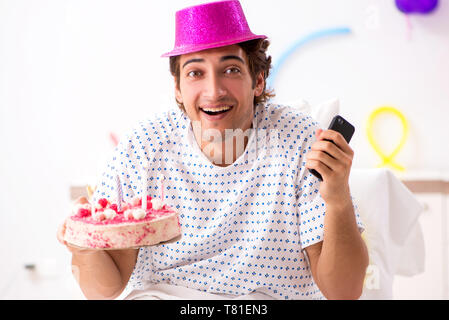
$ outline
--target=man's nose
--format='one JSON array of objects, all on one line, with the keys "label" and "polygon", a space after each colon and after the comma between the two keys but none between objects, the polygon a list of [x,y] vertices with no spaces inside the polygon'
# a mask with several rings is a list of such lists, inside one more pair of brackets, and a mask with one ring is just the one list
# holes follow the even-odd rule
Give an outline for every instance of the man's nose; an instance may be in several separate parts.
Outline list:
[{"label": "man's nose", "polygon": [[227,92],[227,91],[219,75],[215,74],[210,74],[207,80],[206,88],[205,93],[205,97],[213,101],[217,101],[226,96]]}]

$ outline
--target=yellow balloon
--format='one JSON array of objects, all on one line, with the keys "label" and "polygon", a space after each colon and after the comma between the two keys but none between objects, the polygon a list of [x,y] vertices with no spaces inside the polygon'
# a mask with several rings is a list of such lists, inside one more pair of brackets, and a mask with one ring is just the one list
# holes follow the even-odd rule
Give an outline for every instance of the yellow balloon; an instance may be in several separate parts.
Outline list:
[{"label": "yellow balloon", "polygon": [[[406,141],[408,134],[408,122],[403,114],[397,109],[393,107],[389,106],[382,106],[372,112],[368,119],[367,130],[367,134],[368,140],[375,151],[381,158],[382,160],[378,167],[390,166],[400,171],[405,171],[404,167],[394,162],[394,158],[399,152],[403,147]],[[402,124],[402,135],[399,143],[392,153],[388,155],[384,153],[376,142],[373,135],[373,123],[376,117],[377,117],[381,114],[386,114],[384,113],[390,114],[394,116],[399,118]]]}]

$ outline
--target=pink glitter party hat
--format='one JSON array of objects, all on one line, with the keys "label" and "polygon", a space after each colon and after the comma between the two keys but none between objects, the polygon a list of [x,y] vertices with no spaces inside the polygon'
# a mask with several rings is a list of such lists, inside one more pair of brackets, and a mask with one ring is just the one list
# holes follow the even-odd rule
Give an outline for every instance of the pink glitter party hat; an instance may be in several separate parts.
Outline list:
[{"label": "pink glitter party hat", "polygon": [[176,25],[175,46],[173,50],[162,55],[162,57],[167,57],[180,55],[234,44],[255,39],[263,39],[267,38],[266,36],[253,34],[250,29],[243,11],[240,2],[236,0],[213,2],[190,7],[181,10],[176,12]]}]

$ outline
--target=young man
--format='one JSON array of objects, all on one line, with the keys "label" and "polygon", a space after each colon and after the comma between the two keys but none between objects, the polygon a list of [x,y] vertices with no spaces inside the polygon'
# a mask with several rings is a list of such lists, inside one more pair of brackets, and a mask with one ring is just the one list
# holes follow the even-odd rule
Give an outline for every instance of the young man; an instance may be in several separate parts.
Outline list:
[{"label": "young man", "polygon": [[[272,95],[264,88],[272,59],[265,54],[268,44],[265,36],[255,35],[250,30],[238,1],[222,1],[192,7],[176,12],[176,40],[174,50],[164,55],[170,57],[170,68],[174,77],[175,95],[180,109],[162,114],[156,119],[142,122],[119,144],[94,197],[114,197],[114,175],[120,174],[125,199],[140,195],[140,174],[144,158],[152,164],[147,190],[152,197],[159,196],[157,174],[162,173],[166,178],[165,201],[180,211],[180,221],[183,231],[181,240],[173,243],[137,249],[110,251],[80,250],[67,245],[73,254],[72,264],[81,288],[88,298],[116,298],[128,284],[135,289],[145,290],[157,283],[230,297],[261,296],[277,299],[357,299],[361,294],[368,260],[367,249],[360,235],[363,227],[353,207],[348,182],[353,152],[340,134],[334,131],[318,129],[312,119],[291,108],[269,104],[266,100]],[[322,183],[308,171],[314,168],[324,177]],[[57,235],[61,241],[64,231],[63,226]]]}]

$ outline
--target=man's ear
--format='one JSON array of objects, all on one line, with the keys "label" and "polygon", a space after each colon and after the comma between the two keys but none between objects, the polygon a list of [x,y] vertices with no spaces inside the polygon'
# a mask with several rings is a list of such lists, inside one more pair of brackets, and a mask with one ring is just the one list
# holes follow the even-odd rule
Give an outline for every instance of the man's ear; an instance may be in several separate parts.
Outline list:
[{"label": "man's ear", "polygon": [[263,92],[265,86],[264,71],[260,72],[258,76],[256,77],[256,81],[254,91],[255,96],[260,96]]},{"label": "man's ear", "polygon": [[175,94],[175,98],[178,103],[181,104],[183,103],[182,95],[178,84],[177,79],[178,78],[174,77],[174,82]]}]

